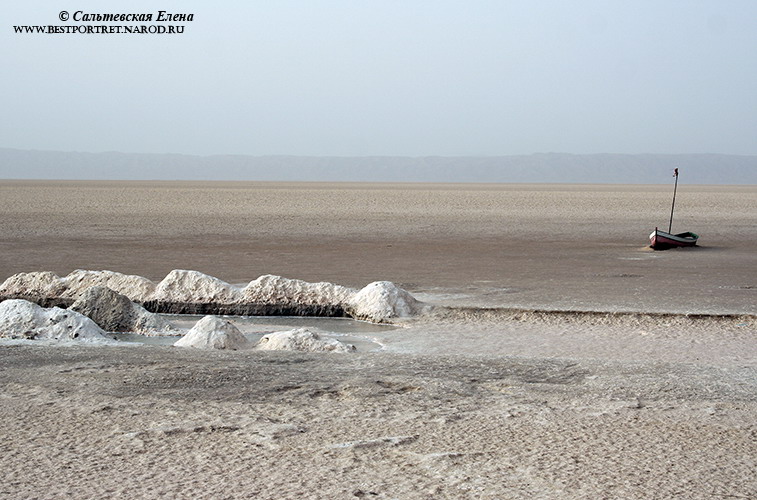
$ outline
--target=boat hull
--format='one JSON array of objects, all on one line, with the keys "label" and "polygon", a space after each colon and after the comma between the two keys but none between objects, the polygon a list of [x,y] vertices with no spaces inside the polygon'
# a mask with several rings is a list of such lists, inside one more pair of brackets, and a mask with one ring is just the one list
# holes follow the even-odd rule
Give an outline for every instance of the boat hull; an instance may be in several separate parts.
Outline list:
[{"label": "boat hull", "polygon": [[650,235],[651,249],[660,250],[678,247],[689,247],[696,246],[699,237],[697,234],[689,232],[674,234],[667,233],[656,229]]}]

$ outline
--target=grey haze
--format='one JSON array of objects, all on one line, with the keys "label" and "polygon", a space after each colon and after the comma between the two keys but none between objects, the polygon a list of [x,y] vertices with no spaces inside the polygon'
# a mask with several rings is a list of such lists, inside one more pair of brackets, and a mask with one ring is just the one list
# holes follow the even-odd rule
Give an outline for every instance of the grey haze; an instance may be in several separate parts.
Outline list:
[{"label": "grey haze", "polygon": [[757,156],[717,155],[711,154],[689,155],[635,155],[601,154],[592,155],[542,154],[487,157],[329,157],[228,155],[202,156],[167,154],[81,153],[0,149],[0,170],[5,178],[64,179],[187,180],[332,181],[423,182],[535,182],[657,184],[672,183],[673,168],[680,168],[682,179],[691,184],[757,184]]},{"label": "grey haze", "polygon": [[[0,147],[31,150],[217,155],[352,157],[494,157],[548,152],[648,154],[708,153],[738,155],[757,155],[757,2],[749,0],[529,1],[478,0],[466,1],[374,0],[211,2],[165,0],[122,2],[11,1],[4,3],[0,31],[1,100]],[[13,25],[57,25],[60,9],[100,12],[170,12],[195,14],[182,36],[14,34]],[[401,175],[425,179],[433,162],[439,179],[454,160],[412,161],[421,171]],[[367,178],[384,176],[386,160],[368,159],[351,163]],[[212,174],[229,179],[249,174],[237,159],[228,158],[216,164],[232,169]],[[88,170],[93,175],[143,177],[146,167],[135,166],[134,174],[114,167]],[[475,169],[478,161],[469,162],[473,179],[499,178],[497,173]],[[187,159],[190,178],[199,175],[192,165],[210,160]],[[635,172],[620,172],[605,179],[632,179]],[[338,165],[347,160],[330,159],[317,162]],[[626,165],[619,156],[605,165]],[[18,175],[3,169],[0,178]],[[359,174],[344,170],[350,180]]]}]

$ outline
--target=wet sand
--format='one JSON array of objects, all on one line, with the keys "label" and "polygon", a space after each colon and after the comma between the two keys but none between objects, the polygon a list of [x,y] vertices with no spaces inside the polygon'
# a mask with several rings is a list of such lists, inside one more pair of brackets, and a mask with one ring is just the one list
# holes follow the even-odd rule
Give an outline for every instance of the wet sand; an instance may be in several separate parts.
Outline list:
[{"label": "wet sand", "polygon": [[[757,291],[757,188],[681,186],[674,229],[700,232],[702,248],[656,252],[646,249],[649,230],[667,224],[669,188],[660,186],[504,186],[137,183],[0,182],[0,279],[20,271],[51,270],[63,275],[76,268],[112,270],[160,279],[173,268],[196,269],[237,284],[267,273],[360,287],[376,279],[392,279],[426,301],[464,307],[458,315],[406,321],[398,329],[358,333],[384,349],[350,354],[206,352],[168,347],[57,346],[19,342],[0,345],[0,434],[4,446],[0,498],[21,498],[757,498],[757,331],[754,320]],[[738,314],[737,318],[628,316],[503,315],[476,307],[528,307],[542,309]]]}]

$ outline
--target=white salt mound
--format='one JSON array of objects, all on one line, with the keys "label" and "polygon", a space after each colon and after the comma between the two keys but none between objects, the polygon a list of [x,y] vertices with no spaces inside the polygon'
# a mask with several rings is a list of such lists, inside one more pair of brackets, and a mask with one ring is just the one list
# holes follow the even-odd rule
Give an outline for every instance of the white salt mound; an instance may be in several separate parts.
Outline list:
[{"label": "white salt mound", "polygon": [[22,299],[13,299],[0,302],[0,337],[31,339],[78,340],[107,340],[106,333],[91,319],[79,313],[55,307],[47,309]]},{"label": "white salt mound", "polygon": [[67,289],[63,296],[72,298],[76,298],[85,291],[94,286],[101,286],[106,287],[120,294],[124,295],[133,301],[145,301],[154,291],[156,287],[154,282],[144,277],[135,275],[129,275],[107,270],[99,271],[75,270],[62,279]]},{"label": "white salt mound", "polygon": [[98,324],[102,329],[112,332],[132,332],[150,335],[169,334],[175,334],[176,330],[162,317],[146,310],[141,306],[133,302],[127,297],[103,286],[93,286],[82,292],[74,303],[70,306],[69,310],[78,312],[87,316]]},{"label": "white salt mound", "polygon": [[280,350],[297,351],[320,352],[351,352],[356,350],[354,345],[344,343],[334,339],[323,339],[316,333],[304,328],[300,328],[287,331],[271,333],[263,336],[255,346],[256,350]]},{"label": "white salt mound", "polygon": [[131,300],[142,301],[146,300],[155,290],[155,283],[148,279],[140,276],[124,274],[107,270],[101,271],[75,270],[67,276],[62,278],[51,272],[18,273],[8,278],[0,287],[0,295],[7,296],[36,296],[46,298],[71,298],[75,299],[86,290],[94,286],[105,286],[127,297]]},{"label": "white salt mound", "polygon": [[250,344],[244,336],[232,323],[216,316],[208,315],[199,320],[191,330],[183,337],[173,344],[174,346],[185,347],[191,347],[205,349],[228,349],[235,350],[247,348]]},{"label": "white salt mound", "polygon": [[393,318],[410,317],[419,314],[424,308],[424,304],[416,300],[410,293],[388,281],[378,281],[370,284],[363,288],[347,302],[346,312],[355,318],[376,322],[382,322]]},{"label": "white salt mound", "polygon": [[28,296],[51,297],[59,297],[66,291],[66,285],[57,274],[47,271],[40,272],[18,273],[11,276],[4,281],[0,287],[0,295],[7,296]]},{"label": "white salt mound", "polygon": [[355,294],[357,290],[327,282],[312,283],[295,279],[290,279],[273,275],[263,275],[249,283],[242,291],[242,301],[252,303],[286,305],[296,304],[303,305],[340,305],[346,302],[351,296]]},{"label": "white salt mound", "polygon": [[197,271],[189,270],[173,270],[158,284],[151,298],[155,300],[169,302],[204,303],[215,303],[230,304],[238,302],[241,297],[240,289],[219,279]]},{"label": "white salt mound", "polygon": [[151,313],[136,303],[132,303],[133,319],[133,323],[128,331],[141,334],[148,336],[177,335],[178,330],[158,314]]}]

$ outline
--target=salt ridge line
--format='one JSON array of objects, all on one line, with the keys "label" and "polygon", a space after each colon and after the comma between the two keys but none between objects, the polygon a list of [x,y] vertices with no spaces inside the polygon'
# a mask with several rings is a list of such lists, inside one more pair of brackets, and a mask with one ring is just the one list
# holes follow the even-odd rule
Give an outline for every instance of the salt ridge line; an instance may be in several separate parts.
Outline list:
[{"label": "salt ridge line", "polygon": [[104,286],[142,305],[150,312],[196,314],[264,315],[345,316],[376,322],[386,322],[399,318],[418,316],[432,307],[419,301],[406,291],[387,281],[374,282],[359,290],[327,282],[312,283],[270,275],[261,276],[243,288],[237,287],[214,277],[192,270],[173,270],[157,284],[147,278],[110,271],[75,270],[64,278],[48,271],[14,274],[0,286],[0,299],[22,298],[47,306],[59,305],[68,306],[86,290],[94,286]]},{"label": "salt ridge line", "polygon": [[374,282],[359,291],[354,289],[326,282],[313,283],[271,275],[261,276],[244,287],[238,287],[197,271],[173,270],[158,285],[147,278],[110,271],[95,271],[77,270],[62,278],[48,271],[15,274],[0,285],[0,300],[22,298],[45,306],[69,306],[91,286],[105,286],[143,305],[150,312],[201,314],[258,315],[345,316],[377,322],[390,322],[394,319],[422,315],[432,320],[509,320],[552,323],[572,321],[597,324],[655,323],[660,324],[692,324],[710,322],[753,328],[757,327],[757,316],[749,314],[670,313],[664,312],[575,310],[433,306],[418,301],[407,292],[389,282]]}]

